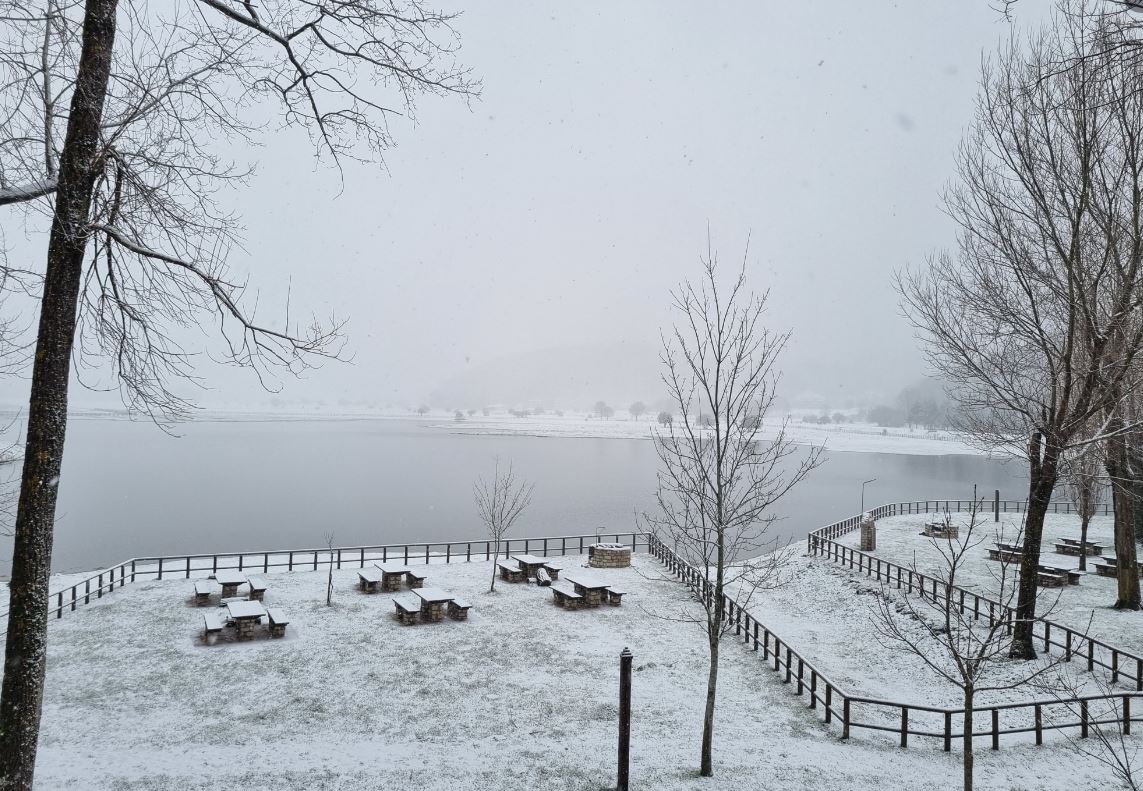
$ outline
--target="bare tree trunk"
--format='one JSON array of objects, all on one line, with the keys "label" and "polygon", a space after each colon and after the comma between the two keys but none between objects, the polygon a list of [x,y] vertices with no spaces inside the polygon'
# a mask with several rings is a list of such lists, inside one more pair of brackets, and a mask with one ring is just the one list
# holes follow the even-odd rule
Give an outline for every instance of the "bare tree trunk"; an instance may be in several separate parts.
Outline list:
[{"label": "bare tree trunk", "polygon": [[972,791],[974,775],[974,759],[972,730],[973,732],[974,688],[971,684],[964,687],[964,721],[962,729],[963,775],[963,791]]},{"label": "bare tree trunk", "polygon": [[1089,512],[1084,508],[1081,512],[1081,535],[1080,539],[1083,550],[1080,554],[1078,567],[1080,571],[1086,571],[1087,545],[1088,531],[1090,520]]},{"label": "bare tree trunk", "polygon": [[1058,477],[1058,449],[1050,442],[1044,444],[1042,459],[1040,453],[1042,440],[1038,435],[1034,435],[1030,444],[1030,477],[1029,494],[1024,526],[1024,546],[1021,559],[1015,620],[1010,656],[1019,659],[1033,659],[1036,655],[1033,640],[1033,624],[1036,612],[1036,598],[1038,590],[1038,571],[1044,522]]},{"label": "bare tree trunk", "polygon": [[489,591],[494,593],[495,584],[497,576],[497,564],[499,557],[499,547],[500,543],[497,539],[494,550],[492,568],[492,577]]},{"label": "bare tree trunk", "polygon": [[85,7],[82,47],[61,161],[55,211],[50,236],[30,394],[27,438],[12,557],[9,612],[3,684],[0,694],[0,789],[25,791],[32,787],[46,667],[48,592],[57,491],[64,446],[70,364],[94,179],[98,170],[95,160],[114,43],[117,0],[88,0]]},{"label": "bare tree trunk", "polygon": [[[1141,604],[1134,525],[1135,506],[1132,488],[1133,481],[1127,452],[1126,437],[1121,433],[1107,439],[1107,456],[1106,467],[1111,481],[1114,518],[1114,539],[1117,567],[1117,599],[1114,605],[1116,609],[1140,610]],[[1122,420],[1117,418],[1110,426],[1113,430],[1122,430]]]},{"label": "bare tree trunk", "polygon": [[[700,775],[704,777],[709,777],[713,775],[712,755],[714,722],[719,660],[721,618],[719,617],[709,641],[710,658],[701,750]],[[716,609],[721,617],[721,603],[716,603]]]}]

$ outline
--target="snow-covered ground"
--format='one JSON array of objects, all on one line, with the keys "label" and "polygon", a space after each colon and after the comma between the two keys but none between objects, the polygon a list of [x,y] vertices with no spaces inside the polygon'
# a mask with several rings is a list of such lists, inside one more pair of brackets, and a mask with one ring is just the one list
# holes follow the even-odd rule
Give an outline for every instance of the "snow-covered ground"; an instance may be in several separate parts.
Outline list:
[{"label": "snow-covered ground", "polygon": [[[959,778],[959,757],[923,740],[902,751],[890,737],[865,731],[846,743],[762,664],[761,655],[728,641],[723,653],[713,782],[696,776],[705,676],[705,647],[696,627],[664,618],[693,607],[683,587],[665,578],[658,563],[641,555],[632,569],[600,570],[630,591],[622,607],[569,612],[554,607],[549,592],[530,585],[498,583],[495,595],[486,593],[490,563],[434,565],[427,584],[446,588],[474,604],[469,621],[401,626],[393,619],[393,594],[364,595],[355,590],[355,570],[335,571],[335,606],[324,606],[325,572],[268,574],[267,604],[285,610],[291,618],[288,637],[204,646],[198,635],[204,610],[189,605],[192,583],[179,579],[136,583],[50,625],[49,664],[37,782],[42,788],[193,789],[342,789],[393,786],[422,789],[541,787],[549,789],[603,789],[614,783],[618,652],[627,645],[635,654],[632,779],[639,788],[945,789]],[[929,695],[917,669],[873,665],[866,631],[850,609],[853,590],[842,573],[818,560],[798,558],[793,583],[754,608],[809,656],[822,655],[842,679],[861,686],[876,679],[895,694]],[[1049,738],[1050,747],[1013,746],[977,754],[978,787],[989,789],[1068,789],[1107,786],[1107,770]]]},{"label": "snow-covered ground", "polygon": [[[1079,584],[1040,590],[1039,614],[1128,651],[1143,653],[1143,612],[1119,611],[1112,608],[1116,598],[1116,579],[1096,575],[1089,558],[1088,571]],[[934,515],[907,515],[877,520],[877,550],[872,554],[908,567],[914,564],[921,572],[931,572],[941,565],[935,541],[920,535],[924,523],[933,519]],[[961,587],[994,596],[999,584],[997,577],[1000,563],[988,559],[987,550],[997,540],[1012,542],[1017,537],[1021,528],[1020,515],[1002,513],[1000,523],[993,523],[991,514],[985,514],[976,530],[985,540],[973,551],[960,583]],[[1078,516],[1050,514],[1046,517],[1041,564],[1077,569],[1079,557],[1054,553],[1054,542],[1060,538],[1079,538],[1080,529]],[[1112,520],[1111,516],[1096,516],[1089,525],[1089,540],[1113,547]],[[838,539],[842,544],[858,547],[859,533],[855,531]],[[962,526],[967,524],[968,514],[952,514],[953,521]],[[1009,581],[1017,571],[1013,566],[1009,571]]]},{"label": "snow-covered ground", "polygon": [[[953,432],[900,428],[884,428],[864,423],[820,424],[804,423],[792,418],[786,425],[787,438],[798,444],[823,445],[834,451],[878,452],[923,455],[976,454],[980,453]],[[662,430],[653,416],[644,416],[639,419],[619,418],[604,419],[584,414],[548,414],[517,417],[505,414],[494,414],[486,417],[478,414],[461,420],[436,421],[430,424],[432,428],[466,434],[487,434],[553,437],[577,437],[651,439],[655,431]],[[782,424],[781,419],[765,421],[761,434],[764,439],[773,439]]]}]

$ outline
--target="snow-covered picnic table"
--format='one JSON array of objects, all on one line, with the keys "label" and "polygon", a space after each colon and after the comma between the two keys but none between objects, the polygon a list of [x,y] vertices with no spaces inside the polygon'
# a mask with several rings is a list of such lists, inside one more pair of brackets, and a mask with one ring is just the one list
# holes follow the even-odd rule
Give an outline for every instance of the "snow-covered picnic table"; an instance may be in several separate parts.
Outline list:
[{"label": "snow-covered picnic table", "polygon": [[604,598],[605,592],[612,582],[607,579],[592,573],[578,570],[563,575],[564,579],[571,582],[576,592],[582,596],[589,607],[599,606]]},{"label": "snow-covered picnic table", "polygon": [[261,602],[253,600],[230,601],[226,605],[230,619],[235,623],[238,639],[252,637],[254,625],[267,615],[266,610]]},{"label": "snow-covered picnic table", "polygon": [[413,593],[421,599],[421,610],[422,618],[434,621],[441,621],[445,604],[454,600],[457,596],[442,589],[421,587],[413,590]]},{"label": "snow-covered picnic table", "polygon": [[538,569],[548,564],[548,558],[535,556],[530,554],[511,555],[511,558],[517,562],[519,567],[523,570],[526,576],[530,578],[535,577]]},{"label": "snow-covered picnic table", "polygon": [[215,579],[222,587],[222,598],[229,598],[237,595],[237,589],[239,586],[247,583],[248,579],[246,575],[240,572],[232,571],[220,571],[215,574]]},{"label": "snow-covered picnic table", "polygon": [[402,577],[410,570],[406,565],[391,563],[374,563],[374,566],[381,571],[383,578],[382,586],[385,591],[394,591],[399,590]]}]

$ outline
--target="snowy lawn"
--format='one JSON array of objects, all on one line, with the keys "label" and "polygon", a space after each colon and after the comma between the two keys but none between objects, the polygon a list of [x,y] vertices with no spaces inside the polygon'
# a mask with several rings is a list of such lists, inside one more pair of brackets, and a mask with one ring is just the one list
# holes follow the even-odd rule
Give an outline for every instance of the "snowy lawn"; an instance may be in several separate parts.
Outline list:
[{"label": "snowy lawn", "polygon": [[[1038,613],[1079,631],[1088,631],[1092,636],[1128,651],[1143,653],[1143,612],[1117,611],[1111,607],[1116,599],[1116,579],[1096,575],[1090,556],[1087,574],[1082,577],[1080,584],[1041,589]],[[934,519],[936,515],[906,515],[877,520],[877,550],[874,555],[908,567],[914,564],[921,572],[929,572],[939,567],[940,557],[934,541],[920,534],[924,523]],[[996,524],[990,513],[982,515],[977,531],[985,540],[975,549],[965,577],[959,583],[962,587],[995,597],[1000,563],[988,559],[987,549],[997,540],[1012,542],[1018,537],[1021,526],[1021,515],[1001,513],[1001,522]],[[1041,558],[1042,564],[1066,568],[1078,568],[1079,557],[1055,553],[1055,541],[1061,538],[1079,538],[1080,526],[1078,516],[1049,514],[1046,518]],[[1112,517],[1096,516],[1089,525],[1089,540],[1110,547],[1104,553],[1113,556]],[[860,533],[856,531],[838,539],[845,545],[858,547]],[[968,514],[952,514],[953,521],[962,526],[967,524]],[[1017,567],[1009,566],[1010,579],[1019,573]]]},{"label": "snowy lawn", "polygon": [[[945,755],[934,740],[901,751],[890,738],[864,732],[846,744],[761,664],[760,656],[728,641],[724,647],[713,781],[696,777],[705,671],[705,646],[695,627],[652,616],[692,607],[681,585],[660,579],[659,565],[644,555],[633,569],[599,570],[629,591],[622,607],[569,612],[554,607],[551,594],[532,585],[498,583],[495,595],[485,593],[491,566],[487,562],[430,567],[429,585],[448,589],[474,604],[468,621],[400,626],[393,617],[393,594],[357,593],[355,570],[335,571],[335,606],[324,605],[325,573],[270,574],[266,602],[292,617],[287,638],[204,646],[199,636],[204,609],[189,606],[192,584],[184,579],[137,583],[50,624],[50,657],[37,781],[42,788],[125,789],[349,789],[394,786],[409,789],[499,788],[602,789],[614,784],[618,653],[628,645],[635,654],[632,784],[638,788],[945,789],[959,777],[958,754]],[[977,761],[981,789],[1073,789],[1107,784],[1106,770],[1049,739],[1055,746],[980,750]],[[834,574],[802,561],[800,580],[771,605],[810,608],[852,593]],[[824,654],[841,669],[866,662],[858,644],[826,635],[832,624],[798,646],[808,655]],[[881,672],[866,668],[851,677],[863,683]],[[892,685],[912,684],[908,674]]]}]

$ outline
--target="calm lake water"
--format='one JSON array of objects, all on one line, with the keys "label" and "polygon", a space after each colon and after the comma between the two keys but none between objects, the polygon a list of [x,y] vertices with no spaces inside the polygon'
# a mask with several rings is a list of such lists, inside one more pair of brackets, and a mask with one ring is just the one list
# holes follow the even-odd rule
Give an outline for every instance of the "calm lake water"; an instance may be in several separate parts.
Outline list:
[{"label": "calm lake water", "polygon": [[[91,569],[136,556],[321,546],[330,531],[339,545],[394,543],[482,537],[473,502],[472,483],[478,475],[490,476],[496,455],[513,461],[519,474],[535,482],[534,502],[522,518],[516,535],[536,536],[633,530],[636,512],[652,507],[657,462],[651,442],[645,440],[552,438],[458,435],[405,420],[201,421],[179,427],[180,437],[169,437],[150,424],[108,419],[75,419],[71,422],[61,483],[54,557],[56,571]],[[1026,477],[1020,466],[971,455],[917,456],[879,453],[832,452],[823,466],[781,502],[778,511],[785,516],[775,532],[800,539],[810,530],[859,511],[862,480],[879,479],[865,488],[867,505],[905,499],[970,498],[974,482],[984,491],[1000,488],[1004,497],[1023,498]],[[11,541],[3,540],[0,576],[8,573]]]}]

